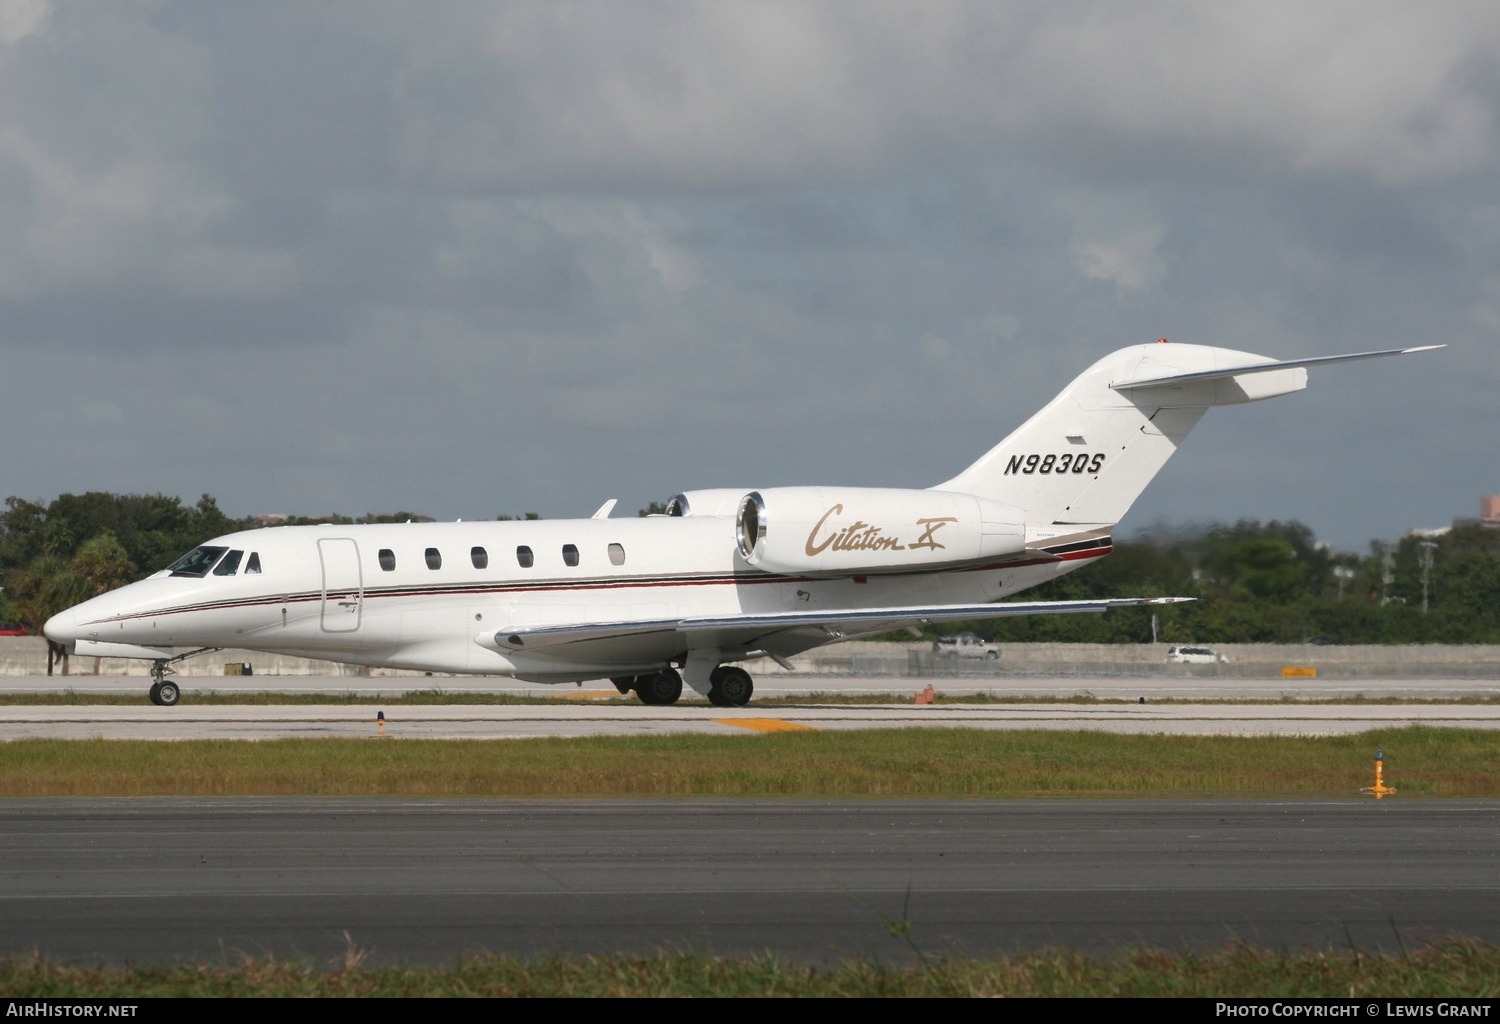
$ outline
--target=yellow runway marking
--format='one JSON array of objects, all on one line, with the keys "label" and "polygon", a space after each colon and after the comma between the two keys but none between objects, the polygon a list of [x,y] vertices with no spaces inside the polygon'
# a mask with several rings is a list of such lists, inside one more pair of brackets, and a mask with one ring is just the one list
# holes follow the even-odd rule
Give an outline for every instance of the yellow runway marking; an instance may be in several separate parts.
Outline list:
[{"label": "yellow runway marking", "polygon": [[609,698],[618,698],[622,696],[616,689],[609,690],[575,691],[556,695],[553,699],[568,700],[587,700]]},{"label": "yellow runway marking", "polygon": [[712,719],[716,723],[768,733],[777,732],[804,732],[819,731],[812,727],[802,724],[779,719],[757,718],[746,718],[744,719]]}]

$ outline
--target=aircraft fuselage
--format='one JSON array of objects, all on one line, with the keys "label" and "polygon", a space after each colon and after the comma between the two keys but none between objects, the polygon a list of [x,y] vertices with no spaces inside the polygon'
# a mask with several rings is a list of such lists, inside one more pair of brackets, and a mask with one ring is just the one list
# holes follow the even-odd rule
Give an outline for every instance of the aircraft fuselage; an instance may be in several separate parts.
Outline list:
[{"label": "aircraft fuselage", "polygon": [[[71,609],[71,629],[56,619],[51,630],[71,633],[81,654],[97,643],[169,648],[230,647],[382,667],[512,676],[558,682],[660,669],[683,653],[670,636],[651,636],[612,646],[608,658],[560,659],[497,649],[489,639],[495,633],[580,623],[882,607],[898,604],[975,604],[1010,596],[1109,552],[1104,545],[1060,557],[1018,557],[969,569],[830,578],[778,575],[747,566],[736,550],[732,518],[646,518],[274,527],[217,537],[202,546],[242,552],[234,573],[185,578],[166,571]],[[789,634],[771,643],[771,654],[789,656],[829,641],[827,634]],[[726,660],[751,653],[748,649],[723,651]],[[252,555],[259,572],[245,571]]]}]

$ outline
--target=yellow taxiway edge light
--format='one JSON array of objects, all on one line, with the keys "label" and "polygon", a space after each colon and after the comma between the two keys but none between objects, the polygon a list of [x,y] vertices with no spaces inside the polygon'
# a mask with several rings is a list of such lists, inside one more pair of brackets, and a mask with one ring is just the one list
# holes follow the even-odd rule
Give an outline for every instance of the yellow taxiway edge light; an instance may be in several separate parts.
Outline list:
[{"label": "yellow taxiway edge light", "polygon": [[784,732],[810,732],[819,731],[812,727],[802,724],[779,719],[755,718],[745,718],[743,719],[712,719],[716,723],[765,733]]}]

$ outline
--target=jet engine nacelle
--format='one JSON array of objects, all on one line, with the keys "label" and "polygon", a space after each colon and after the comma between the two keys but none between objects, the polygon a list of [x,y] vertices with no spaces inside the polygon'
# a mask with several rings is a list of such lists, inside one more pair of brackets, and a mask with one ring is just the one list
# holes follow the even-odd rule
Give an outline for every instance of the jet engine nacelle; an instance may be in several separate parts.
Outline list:
[{"label": "jet engine nacelle", "polygon": [[751,565],[771,572],[794,575],[836,576],[908,571],[986,561],[1022,553],[1025,549],[1024,517],[1019,510],[1002,503],[963,493],[925,490],[819,487],[791,487],[749,492],[741,497],[735,519],[739,553]]},{"label": "jet engine nacelle", "polygon": [[746,488],[718,488],[687,491],[674,495],[667,504],[666,515],[674,517],[735,516],[741,498],[746,494]]}]

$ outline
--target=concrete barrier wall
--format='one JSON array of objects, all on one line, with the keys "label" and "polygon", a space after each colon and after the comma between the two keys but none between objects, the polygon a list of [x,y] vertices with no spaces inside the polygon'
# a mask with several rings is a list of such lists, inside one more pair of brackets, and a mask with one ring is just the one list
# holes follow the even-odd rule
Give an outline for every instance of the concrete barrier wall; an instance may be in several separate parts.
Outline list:
[{"label": "concrete barrier wall", "polygon": [[864,643],[836,645],[810,652],[795,660],[797,671],[818,674],[897,675],[914,677],[964,675],[992,676],[1027,675],[1282,677],[1282,668],[1313,668],[1321,678],[1500,678],[1500,645],[1448,645],[1336,646],[1252,644],[1215,645],[1213,649],[1227,658],[1226,664],[1186,665],[1167,663],[1168,644],[1125,645],[1052,643],[1002,644],[998,661],[936,656],[925,643]]},{"label": "concrete barrier wall", "polygon": [[[1170,665],[1165,661],[1168,645],[1038,644],[1004,644],[997,662],[933,656],[928,644],[853,642],[829,646],[792,659],[796,674],[899,676],[909,677],[1047,675],[1279,677],[1284,666],[1313,667],[1322,678],[1500,678],[1500,645],[1470,646],[1426,645],[1383,646],[1219,645],[1214,648],[1229,659],[1226,665]],[[426,673],[399,670],[371,669],[326,661],[242,651],[226,650],[197,656],[174,667],[183,676],[223,676],[226,668],[248,663],[254,675],[278,676],[425,677]],[[46,675],[46,644],[38,637],[0,637],[0,676]],[[148,675],[150,662],[132,659],[73,658],[68,668],[71,675]],[[768,659],[750,665],[755,674],[780,674],[786,671]]]},{"label": "concrete barrier wall", "polygon": [[[373,670],[327,661],[227,649],[197,656],[173,666],[178,674],[186,676],[223,676],[227,665],[251,664],[253,674],[284,676],[314,675],[319,676],[361,676],[373,673],[384,676],[404,675],[421,676],[425,673],[390,670]],[[39,637],[0,637],[0,676],[45,675],[47,671],[46,641]],[[139,659],[76,657],[69,659],[68,675],[148,676],[151,662]],[[54,664],[54,675],[63,674],[62,664]]]}]

